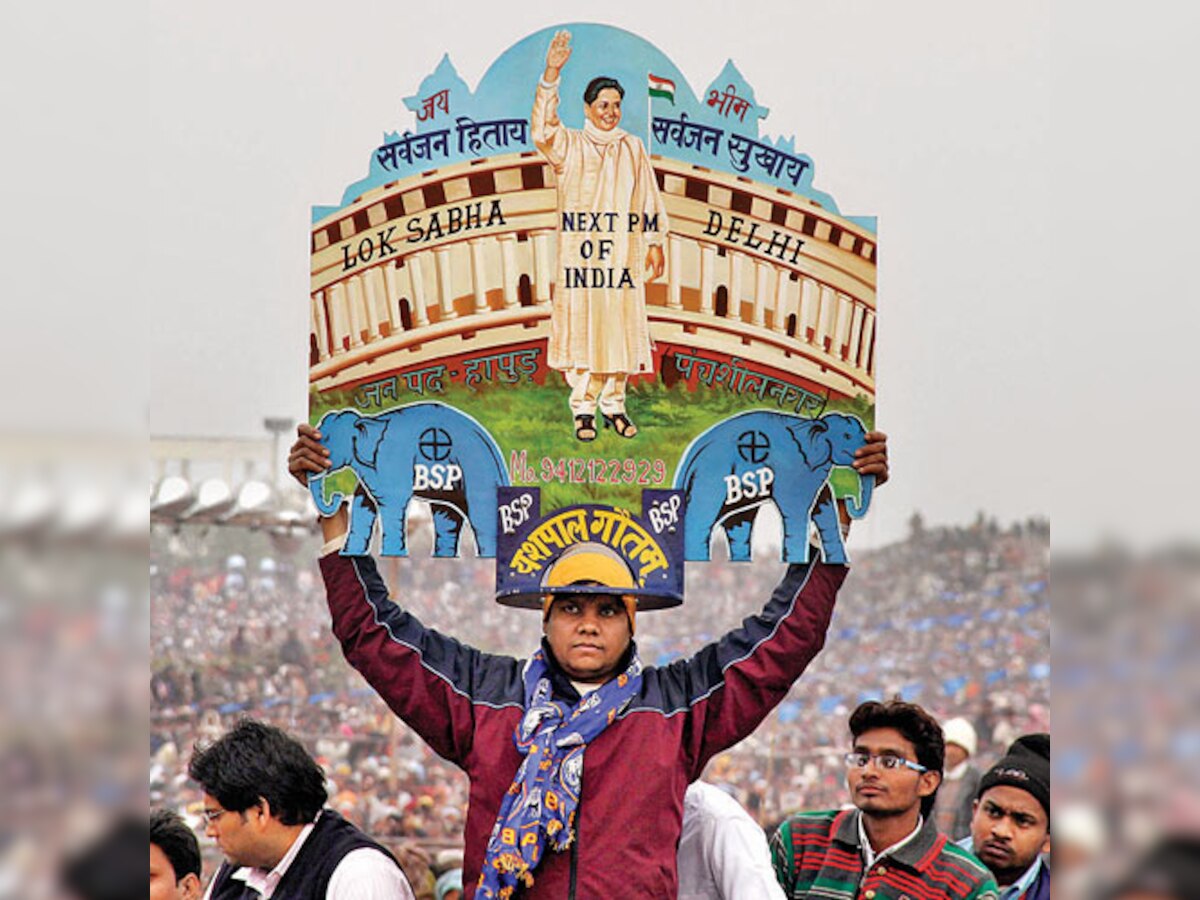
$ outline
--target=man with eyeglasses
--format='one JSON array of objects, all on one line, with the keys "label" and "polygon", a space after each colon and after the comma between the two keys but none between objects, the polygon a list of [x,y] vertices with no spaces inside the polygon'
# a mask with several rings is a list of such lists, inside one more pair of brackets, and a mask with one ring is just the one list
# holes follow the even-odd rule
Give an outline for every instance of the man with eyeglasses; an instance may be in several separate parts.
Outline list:
[{"label": "man with eyeglasses", "polygon": [[204,900],[270,900],[275,896],[296,900],[413,900],[413,892],[393,855],[325,805],[327,794],[324,772],[298,742],[279,729],[245,718],[219,740],[195,752],[189,764],[189,776],[202,786],[206,833],[215,839],[226,859],[210,884]]},{"label": "man with eyeglasses", "polygon": [[853,749],[844,756],[853,809],[796,814],[784,822],[771,840],[772,856],[777,878],[789,898],[861,898],[865,900],[892,898],[975,900],[997,900],[996,881],[979,861],[938,832],[931,816],[944,764],[944,738],[940,724],[921,707],[895,699],[883,703],[872,701],[860,705],[848,720]]},{"label": "man with eyeglasses", "polygon": [[972,852],[991,870],[1001,890],[1000,900],[1050,900],[1050,866],[1042,855],[1050,853],[1050,736],[1046,733],[1021,736],[1009,747],[1004,757],[983,776],[974,804],[970,835],[958,845]]}]

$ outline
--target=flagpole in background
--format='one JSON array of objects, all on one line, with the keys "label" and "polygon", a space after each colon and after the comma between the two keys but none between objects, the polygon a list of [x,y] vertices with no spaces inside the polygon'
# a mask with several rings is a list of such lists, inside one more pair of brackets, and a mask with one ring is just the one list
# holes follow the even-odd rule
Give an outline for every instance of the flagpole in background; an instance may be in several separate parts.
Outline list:
[{"label": "flagpole in background", "polygon": [[651,151],[652,143],[651,144],[652,132],[652,103],[653,97],[648,87],[647,98],[647,114],[646,125],[647,131],[645,137],[645,144],[648,155]]},{"label": "flagpole in background", "polygon": [[646,145],[648,154],[652,147],[652,115],[651,104],[654,97],[661,97],[669,100],[673,106],[675,102],[674,98],[676,86],[672,80],[656,76],[648,72],[647,117],[647,126]]}]

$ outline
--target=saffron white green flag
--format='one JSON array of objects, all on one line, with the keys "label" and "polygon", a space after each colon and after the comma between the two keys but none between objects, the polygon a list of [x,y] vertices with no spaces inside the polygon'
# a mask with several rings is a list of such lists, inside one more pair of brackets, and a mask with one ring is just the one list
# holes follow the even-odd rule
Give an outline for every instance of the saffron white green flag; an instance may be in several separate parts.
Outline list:
[{"label": "saffron white green flag", "polygon": [[650,96],[663,98],[668,100],[674,105],[675,87],[675,82],[650,74],[648,76],[648,91]]}]

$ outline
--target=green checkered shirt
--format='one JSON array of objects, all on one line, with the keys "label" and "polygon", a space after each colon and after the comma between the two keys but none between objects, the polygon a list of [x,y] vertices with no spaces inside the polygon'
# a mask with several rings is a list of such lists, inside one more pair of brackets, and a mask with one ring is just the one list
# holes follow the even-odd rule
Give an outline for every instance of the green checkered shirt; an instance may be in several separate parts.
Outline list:
[{"label": "green checkered shirt", "polygon": [[790,900],[809,898],[825,900],[971,900],[997,900],[998,890],[990,871],[972,855],[948,841],[928,818],[915,837],[894,852],[882,856],[867,872],[859,838],[859,810],[799,813],[784,822],[770,841],[775,873]]}]

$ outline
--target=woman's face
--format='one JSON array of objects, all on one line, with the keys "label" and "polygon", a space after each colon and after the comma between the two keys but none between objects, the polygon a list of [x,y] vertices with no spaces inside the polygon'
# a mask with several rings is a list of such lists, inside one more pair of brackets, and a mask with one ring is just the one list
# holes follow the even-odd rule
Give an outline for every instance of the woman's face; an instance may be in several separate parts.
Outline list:
[{"label": "woman's face", "polygon": [[597,128],[603,131],[610,131],[619,125],[621,118],[621,107],[622,99],[620,93],[614,88],[604,88],[599,93],[594,101],[590,104],[585,104],[585,114],[588,120]]}]

